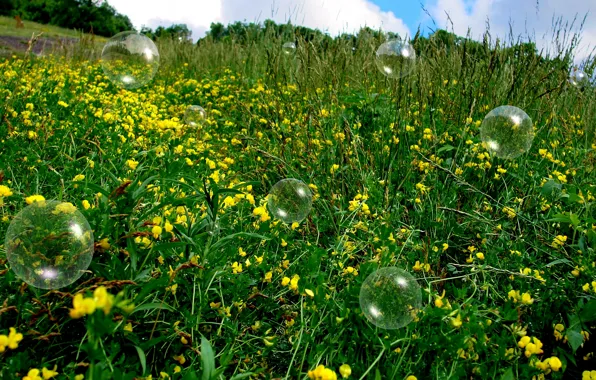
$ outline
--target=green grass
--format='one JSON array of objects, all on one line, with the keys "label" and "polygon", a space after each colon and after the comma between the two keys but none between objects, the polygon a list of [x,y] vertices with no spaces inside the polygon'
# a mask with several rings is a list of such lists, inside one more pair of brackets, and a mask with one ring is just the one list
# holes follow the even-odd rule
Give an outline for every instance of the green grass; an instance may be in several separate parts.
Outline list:
[{"label": "green grass", "polygon": [[[368,34],[360,35],[355,48],[338,40],[323,50],[317,41],[299,41],[295,57],[281,53],[282,38],[257,33],[244,42],[204,40],[201,46],[160,40],[161,68],[152,83],[136,91],[123,91],[108,81],[98,63],[70,53],[66,58],[4,60],[0,65],[0,93],[7,100],[0,105],[0,237],[32,194],[73,203],[89,221],[97,246],[88,272],[70,286],[50,292],[24,285],[4,258],[7,246],[0,249],[0,334],[8,335],[12,326],[24,339],[0,355],[0,377],[21,379],[31,368],[57,368],[61,378],[128,379],[150,376],[186,379],[281,378],[333,379],[343,364],[350,365],[352,379],[451,379],[476,377],[485,379],[580,378],[584,370],[596,370],[593,353],[596,263],[595,170],[596,154],[594,88],[580,90],[567,84],[571,46],[546,63],[539,55],[521,53],[519,47],[491,49],[488,43],[446,48],[433,40],[416,40],[418,62],[410,77],[389,81],[375,67],[374,52],[381,41]],[[416,277],[422,291],[422,308],[409,325],[396,330],[379,330],[364,317],[357,298],[365,278],[378,268],[399,266]],[[512,161],[489,156],[480,140],[479,125],[490,109],[507,104],[523,108],[534,122],[535,136],[531,150]],[[281,178],[297,178],[310,185],[315,196],[309,217],[295,226],[272,220],[266,204],[268,190]],[[182,121],[185,109],[194,103],[205,108],[208,117],[198,128],[191,128]]]},{"label": "green grass", "polygon": [[[24,28],[16,28],[16,19],[4,16],[0,16],[0,36],[7,36],[31,38],[33,34],[38,34],[43,33],[43,36],[55,38],[81,38],[81,32],[79,31],[63,28],[57,26],[42,24],[27,20],[23,20]],[[100,36],[95,36],[96,40],[104,41],[107,39]],[[86,32],[83,35],[90,37]]]}]

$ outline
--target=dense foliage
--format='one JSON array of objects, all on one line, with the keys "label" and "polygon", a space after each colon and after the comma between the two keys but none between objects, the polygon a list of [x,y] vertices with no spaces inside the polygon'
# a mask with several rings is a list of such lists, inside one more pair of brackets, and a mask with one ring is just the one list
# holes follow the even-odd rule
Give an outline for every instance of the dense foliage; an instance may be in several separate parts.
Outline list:
[{"label": "dense foliage", "polygon": [[132,24],[127,16],[120,14],[106,1],[86,0],[0,0],[0,15],[19,16],[24,20],[29,20],[41,23],[54,25],[66,28],[77,29],[86,32],[92,32],[98,35],[109,37],[119,32],[133,29]]},{"label": "dense foliage", "polygon": [[[0,158],[0,237],[19,210],[43,197],[71,202],[87,217],[96,237],[95,255],[88,273],[70,287],[48,292],[25,285],[11,272],[0,247],[0,378],[130,379],[135,378],[215,379],[252,378],[369,379],[533,379],[590,378],[596,367],[593,346],[596,316],[596,173],[595,88],[574,88],[567,83],[570,50],[548,58],[513,43],[503,47],[489,41],[446,44],[439,38],[417,38],[418,65],[410,77],[390,82],[375,68],[374,53],[383,37],[365,30],[353,38],[298,38],[295,57],[280,52],[287,35],[248,32],[246,39],[205,37],[198,46],[158,38],[162,67],[152,84],[135,91],[122,91],[107,80],[97,62],[47,58],[7,59],[0,67]],[[365,320],[357,299],[362,282],[376,268],[396,265],[414,274],[423,290],[423,307],[410,325],[398,330],[379,330]],[[530,151],[512,162],[491,157],[480,142],[479,127],[486,112],[505,103],[523,108],[533,119],[536,136]],[[270,218],[266,197],[271,185],[288,176],[307,182],[315,196],[311,215],[301,224],[286,225]],[[191,129],[181,118],[190,104],[201,104],[209,115],[202,125]]]}]

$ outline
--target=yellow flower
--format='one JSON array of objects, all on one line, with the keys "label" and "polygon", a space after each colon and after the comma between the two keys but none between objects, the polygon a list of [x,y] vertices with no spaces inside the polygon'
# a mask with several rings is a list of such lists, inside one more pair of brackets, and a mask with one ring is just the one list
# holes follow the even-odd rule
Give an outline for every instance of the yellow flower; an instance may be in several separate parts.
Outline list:
[{"label": "yellow flower", "polygon": [[80,375],[76,375],[74,379],[77,380],[83,380],[84,378],[84,374],[78,374]]},{"label": "yellow flower", "polygon": [[456,328],[457,328],[461,327],[462,324],[461,315],[460,316],[459,312],[455,318],[451,318],[451,325]]},{"label": "yellow flower", "polygon": [[73,299],[73,309],[70,309],[70,314],[71,318],[76,319],[80,318],[86,315],[92,314],[96,308],[96,304],[92,298],[84,298],[82,294],[78,292]]},{"label": "yellow flower", "polygon": [[484,254],[482,252],[478,252],[477,254],[476,252],[476,257],[480,260],[484,260],[485,258]]},{"label": "yellow flower", "polygon": [[269,284],[272,280],[272,271],[270,271],[266,273],[264,277],[263,282],[269,282]]},{"label": "yellow flower", "polygon": [[138,165],[140,163],[133,159],[130,159],[126,161],[126,165],[132,170],[136,170],[136,169]]},{"label": "yellow flower", "polygon": [[95,302],[96,307],[103,310],[106,315],[109,313],[113,305],[113,295],[107,292],[107,290],[103,285],[94,290],[94,297],[93,301]]},{"label": "yellow flower", "polygon": [[45,198],[43,196],[39,195],[32,195],[30,196],[25,198],[26,203],[29,205],[30,205],[35,202],[40,202],[45,201]]},{"label": "yellow flower", "polygon": [[181,371],[181,367],[179,366],[175,366],[173,372],[176,373],[180,373]]},{"label": "yellow flower", "polygon": [[327,367],[326,369],[324,365],[318,365],[314,370],[308,371],[308,377],[312,380],[337,380],[337,376],[335,372],[328,368]]},{"label": "yellow flower", "polygon": [[314,293],[313,291],[309,289],[305,289],[305,293],[312,298],[314,297]]},{"label": "yellow flower", "polygon": [[101,248],[105,250],[110,249],[109,238],[103,238],[105,239],[101,239],[98,243]]},{"label": "yellow flower", "polygon": [[56,215],[60,214],[61,213],[66,214],[70,214],[74,213],[77,209],[72,203],[66,202],[64,202],[57,205],[52,213]]},{"label": "yellow flower", "polygon": [[43,379],[47,380],[59,374],[56,370],[57,368],[56,364],[52,370],[48,369],[45,367],[42,368],[42,373]]},{"label": "yellow flower", "polygon": [[263,222],[267,221],[271,219],[268,212],[264,206],[258,206],[260,207],[256,207],[253,211],[253,215],[256,216],[260,216],[260,221]]},{"label": "yellow flower", "polygon": [[0,198],[5,197],[9,197],[12,195],[12,191],[7,187],[9,186],[0,185]]},{"label": "yellow flower", "polygon": [[349,377],[350,376],[352,372],[351,367],[347,364],[343,364],[339,369],[340,374],[344,379]]},{"label": "yellow flower", "polygon": [[87,210],[92,207],[91,206],[91,205],[89,201],[87,200],[83,200],[82,203],[84,209]]},{"label": "yellow flower", "polygon": [[290,282],[289,288],[293,290],[297,290],[298,288],[298,284],[300,277],[299,275],[295,274],[292,278]]},{"label": "yellow flower", "polygon": [[527,344],[531,342],[531,337],[527,336],[524,336],[519,340],[518,345],[520,348],[524,348],[528,345]]},{"label": "yellow flower", "polygon": [[281,284],[283,286],[287,286],[290,282],[291,281],[290,278],[286,277],[283,277]]},{"label": "yellow flower", "polygon": [[14,351],[14,349],[18,348],[18,343],[23,339],[23,335],[21,333],[17,333],[15,328],[13,327],[12,327],[8,330],[10,331],[8,337],[8,345],[7,343],[8,348],[13,349]]},{"label": "yellow flower", "polygon": [[232,268],[233,274],[237,274],[242,272],[243,271],[242,264],[237,263],[239,262],[235,262],[232,264]]},{"label": "yellow flower", "polygon": [[553,240],[552,244],[551,245],[552,247],[557,249],[563,246],[567,240],[567,236],[563,235],[557,235]]},{"label": "yellow flower", "polygon": [[76,182],[79,181],[83,181],[85,179],[85,175],[81,174],[79,174],[75,176],[72,181]]},{"label": "yellow flower", "polygon": [[172,358],[176,361],[181,365],[185,364],[186,360],[186,359],[183,354],[176,356],[175,356]]},{"label": "yellow flower", "polygon": [[27,375],[23,377],[23,380],[42,380],[42,378],[40,375],[40,370],[35,368],[29,370]]},{"label": "yellow flower", "polygon": [[155,239],[158,239],[162,232],[162,227],[156,225],[152,227],[152,234]]},{"label": "yellow flower", "polygon": [[561,369],[562,365],[562,364],[559,358],[553,356],[553,357],[548,358],[547,360],[550,367],[553,371],[557,372]]},{"label": "yellow flower", "polygon": [[405,380],[417,380],[417,377],[413,375],[409,375]]},{"label": "yellow flower", "polygon": [[132,324],[133,323],[129,322],[124,326],[123,330],[128,332],[132,332],[133,330]]},{"label": "yellow flower", "polygon": [[330,173],[333,174],[341,167],[337,164],[333,164],[330,170]]},{"label": "yellow flower", "polygon": [[530,294],[526,292],[521,295],[521,303],[527,305],[528,305],[532,304],[534,300],[532,299]]},{"label": "yellow flower", "polygon": [[5,335],[0,335],[0,353],[1,353],[5,351],[7,346],[8,346],[8,337]]}]

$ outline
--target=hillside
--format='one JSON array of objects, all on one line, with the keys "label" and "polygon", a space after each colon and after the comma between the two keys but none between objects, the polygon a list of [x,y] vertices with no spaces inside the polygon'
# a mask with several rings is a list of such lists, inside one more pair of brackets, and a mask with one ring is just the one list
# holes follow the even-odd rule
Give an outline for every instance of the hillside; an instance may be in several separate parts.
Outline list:
[{"label": "hillside", "polygon": [[32,53],[39,54],[50,52],[62,48],[66,45],[71,45],[76,42],[82,37],[87,40],[103,44],[107,39],[103,37],[96,36],[78,31],[50,25],[46,25],[26,20],[23,20],[23,28],[17,28],[16,20],[10,17],[0,16],[0,56],[4,56],[14,54],[21,54],[27,51],[32,36],[38,36],[32,48]]}]

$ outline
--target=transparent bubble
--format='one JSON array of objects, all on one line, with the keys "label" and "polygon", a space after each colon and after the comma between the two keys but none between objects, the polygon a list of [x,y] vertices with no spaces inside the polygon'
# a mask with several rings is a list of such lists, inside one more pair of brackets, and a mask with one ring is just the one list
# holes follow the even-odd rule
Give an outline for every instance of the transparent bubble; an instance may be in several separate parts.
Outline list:
[{"label": "transparent bubble", "polygon": [[152,80],[158,70],[160,59],[158,49],[151,39],[134,31],[125,31],[117,34],[108,40],[102,51],[101,60],[102,67],[104,72],[111,82],[121,87],[129,90],[138,88],[144,86]]},{"label": "transparent bubble", "polygon": [[481,125],[480,130],[481,138],[486,149],[492,154],[505,159],[513,159],[528,151],[531,147],[534,136],[532,119],[522,110],[513,106],[500,106],[489,112],[485,117]]},{"label": "transparent bubble", "polygon": [[286,223],[300,222],[306,218],[312,207],[312,194],[308,186],[298,179],[282,179],[272,187],[269,194],[268,204],[268,208],[271,214],[276,218]]},{"label": "transparent bubble", "polygon": [[583,88],[589,86],[590,82],[590,79],[588,75],[583,71],[577,68],[575,68],[570,72],[569,83],[572,85],[579,88]]},{"label": "transparent bubble", "polygon": [[197,105],[191,105],[187,107],[184,115],[184,119],[187,124],[192,127],[196,127],[202,124],[206,117],[206,111],[201,107]]},{"label": "transparent bubble", "polygon": [[287,55],[294,54],[296,49],[296,44],[293,42],[287,42],[282,45],[282,51]]},{"label": "transparent bubble", "polygon": [[385,329],[397,329],[405,326],[411,322],[422,305],[420,288],[415,278],[405,271],[396,267],[387,267],[379,269],[368,276],[363,283],[359,295],[360,306],[366,318],[372,323],[378,327]]},{"label": "transparent bubble", "polygon": [[415,51],[411,45],[398,39],[394,39],[384,43],[380,46],[376,52],[376,64],[379,70],[385,75],[392,78],[400,78],[408,75],[414,70],[416,59],[416,55]]},{"label": "transparent bubble", "polygon": [[69,285],[81,277],[91,262],[94,250],[94,242],[93,233],[85,217],[70,203],[55,201],[43,201],[34,203],[20,211],[10,224],[7,231],[5,244],[8,261],[12,269],[18,277],[30,285],[41,289],[56,289]]}]

